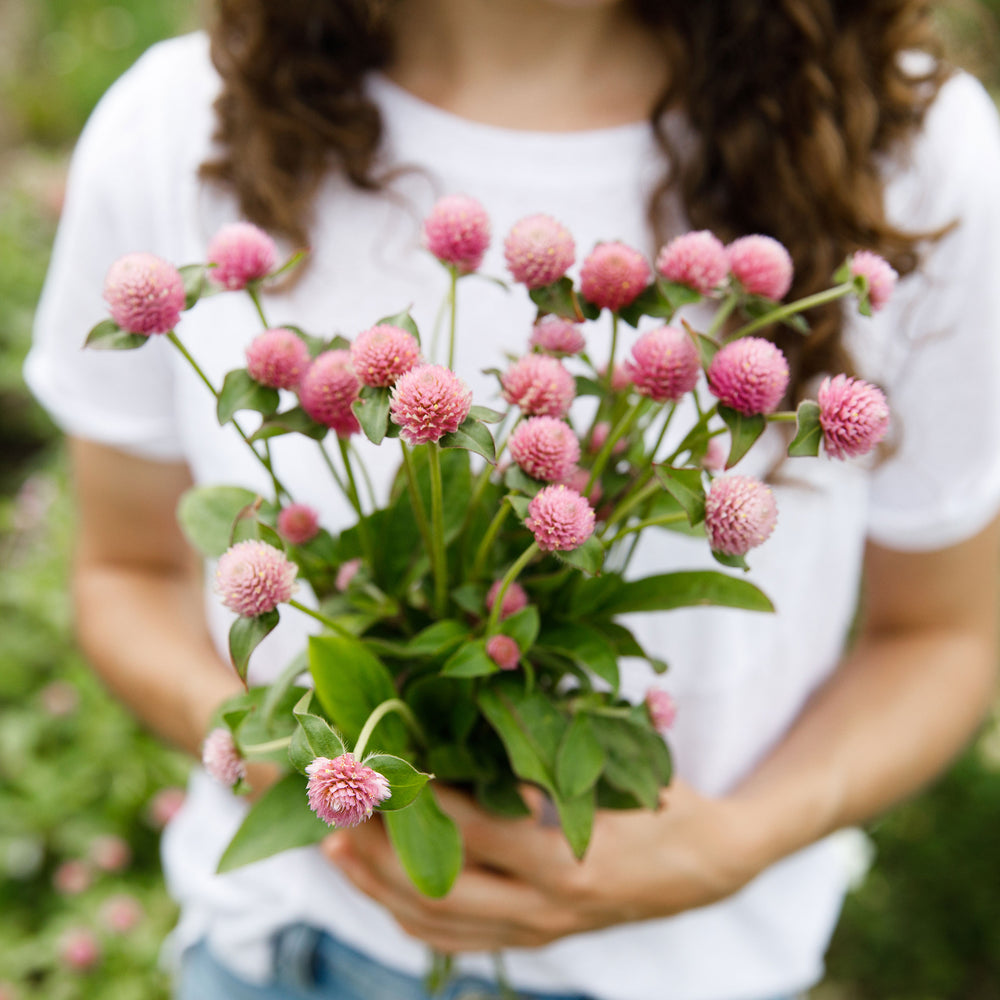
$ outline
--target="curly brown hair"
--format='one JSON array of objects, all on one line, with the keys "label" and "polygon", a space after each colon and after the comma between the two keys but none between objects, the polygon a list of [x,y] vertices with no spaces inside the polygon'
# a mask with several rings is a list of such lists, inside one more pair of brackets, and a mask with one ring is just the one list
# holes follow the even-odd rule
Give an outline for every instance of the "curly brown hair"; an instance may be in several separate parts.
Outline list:
[{"label": "curly brown hair", "polygon": [[[847,254],[863,247],[883,254],[903,275],[915,269],[919,242],[930,234],[904,232],[886,220],[879,158],[914,134],[945,76],[926,3],[921,0],[773,0],[765,5],[736,0],[629,0],[636,15],[661,37],[672,80],[651,113],[652,128],[672,168],[652,196],[649,211],[654,230],[661,238],[667,198],[677,191],[692,226],[711,229],[726,239],[753,232],[770,234],[786,244],[795,262],[794,297],[821,289]],[[384,15],[390,0],[217,0],[211,53],[224,85],[216,106],[221,155],[202,166],[203,176],[232,186],[248,219],[298,242],[306,242],[315,192],[328,169],[342,171],[358,188],[379,189],[386,181],[374,171],[382,130],[379,110],[363,90],[363,76],[391,60],[391,40]],[[841,342],[841,309],[835,304],[810,314],[812,329],[807,339],[780,329],[772,334],[791,357],[797,386],[818,372],[851,369]],[[695,148],[680,157],[664,126],[664,111],[681,107],[697,138]],[[914,50],[932,54],[931,60],[904,59]]]}]

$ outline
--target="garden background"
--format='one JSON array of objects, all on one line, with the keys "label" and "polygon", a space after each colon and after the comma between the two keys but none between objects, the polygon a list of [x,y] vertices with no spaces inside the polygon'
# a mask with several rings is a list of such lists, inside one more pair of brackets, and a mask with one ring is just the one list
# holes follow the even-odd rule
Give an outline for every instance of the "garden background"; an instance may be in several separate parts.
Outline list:
[{"label": "garden background", "polygon": [[[198,0],[0,0],[0,542],[0,905],[0,1000],[34,997],[57,1000],[166,1000],[166,980],[157,967],[157,950],[175,915],[158,870],[158,832],[181,796],[187,762],[142,732],[104,692],[72,646],[67,579],[72,527],[63,450],[55,430],[24,389],[19,374],[59,212],[68,153],[90,109],[110,83],[152,42],[196,26]],[[998,1000],[1000,989],[1000,711],[951,773],[920,798],[898,809],[868,831],[876,862],[848,904],[829,956],[829,978],[815,993],[816,1000]],[[1000,0],[952,0],[940,8],[941,26],[954,58],[1000,94]]]}]

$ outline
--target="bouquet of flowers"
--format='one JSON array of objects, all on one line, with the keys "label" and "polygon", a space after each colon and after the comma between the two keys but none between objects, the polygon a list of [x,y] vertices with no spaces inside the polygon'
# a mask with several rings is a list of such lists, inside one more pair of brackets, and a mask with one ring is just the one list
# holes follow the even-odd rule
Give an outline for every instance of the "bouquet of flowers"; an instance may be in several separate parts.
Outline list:
[{"label": "bouquet of flowers", "polygon": [[[782,305],[792,281],[792,260],[777,240],[750,235],[725,246],[710,232],[690,232],[662,248],[652,269],[640,253],[618,241],[598,244],[571,280],[574,239],[557,220],[538,214],[517,222],[503,244],[510,274],[538,307],[527,353],[495,371],[504,410],[478,405],[452,365],[457,327],[455,285],[476,275],[491,235],[488,217],[476,200],[454,195],[438,202],[424,224],[424,244],[448,272],[446,366],[426,361],[419,331],[408,312],[384,318],[354,338],[323,341],[294,326],[273,327],[265,320],[260,291],[301,257],[278,268],[273,240],[246,222],[226,227],[210,243],[207,263],[177,268],[147,253],[130,254],[111,266],[104,291],[112,315],[87,336],[90,348],[135,349],[161,334],[183,353],[217,401],[218,421],[232,427],[268,474],[269,495],[230,485],[194,487],[177,511],[191,543],[217,563],[216,590],[235,617],[228,641],[233,664],[245,682],[252,652],[285,612],[307,614],[323,626],[274,683],[249,689],[223,706],[203,747],[210,774],[240,790],[247,760],[269,759],[283,764],[287,773],[253,805],[220,862],[222,872],[381,815],[398,858],[419,890],[433,897],[446,894],[463,864],[458,828],[435,800],[431,778],[464,788],[485,808],[506,816],[527,815],[522,783],[542,788],[576,856],[584,856],[597,808],[657,808],[672,764],[663,735],[675,712],[668,695],[655,689],[638,705],[619,694],[619,658],[644,657],[656,672],[667,668],[619,619],[707,603],[769,613],[769,598],[731,568],[746,569],[745,554],[770,536],[778,515],[770,487],[750,476],[730,473],[772,421],[789,421],[787,454],[850,457],[869,451],[885,433],[890,413],[878,387],[836,374],[795,411],[779,410],[789,385],[789,366],[778,346],[754,334],[779,322],[805,332],[804,310],[851,295],[867,315],[887,301],[897,276],[883,259],[861,250],[846,261],[828,291]],[[214,386],[174,331],[181,314],[208,294],[249,294],[265,327],[246,348],[246,363]],[[356,513],[355,523],[334,532],[284,487],[271,460],[272,441],[289,433],[315,439],[318,469],[331,476]],[[675,571],[632,579],[628,565],[644,532],[667,530],[702,536],[725,571]],[[391,452],[399,467],[388,497],[364,496],[367,473],[350,439],[359,433]],[[612,326],[610,356],[595,360],[587,351],[587,324],[608,311]],[[701,331],[676,313],[699,301],[715,304],[714,319]],[[639,325],[623,364],[618,356],[621,331]]]}]

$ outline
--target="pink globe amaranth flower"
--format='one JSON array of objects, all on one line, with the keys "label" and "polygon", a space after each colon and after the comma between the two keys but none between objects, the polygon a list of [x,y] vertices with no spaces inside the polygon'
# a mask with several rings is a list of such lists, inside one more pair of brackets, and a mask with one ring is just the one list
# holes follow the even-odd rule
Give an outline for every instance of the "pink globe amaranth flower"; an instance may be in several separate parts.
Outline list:
[{"label": "pink globe amaranth flower", "polygon": [[344,350],[332,350],[321,353],[313,362],[303,377],[298,389],[298,395],[303,408],[312,419],[332,429],[340,437],[345,438],[360,431],[360,426],[351,408],[360,391],[360,382],[351,363],[351,352]]},{"label": "pink globe amaranth flower", "polygon": [[[619,363],[615,363],[611,376],[610,387],[613,392],[622,392],[630,388],[632,384],[630,376],[626,365]],[[602,380],[607,378],[607,365],[605,364],[598,369],[598,373]]]},{"label": "pink globe amaranth flower", "polygon": [[[600,421],[594,426],[587,449],[593,454],[598,454],[605,444],[612,428],[608,421]],[[612,447],[612,455],[620,455],[628,448],[627,436],[622,436]]]},{"label": "pink globe amaranth flower", "polygon": [[101,951],[99,943],[93,932],[86,928],[75,928],[66,932],[59,941],[58,950],[60,961],[71,970],[79,972],[86,972],[92,970],[101,960]]},{"label": "pink globe amaranth flower", "polygon": [[771,535],[777,520],[777,509],[772,491],[760,481],[748,476],[733,475],[714,479],[706,497],[705,524],[711,549],[726,555],[740,556],[763,543]]},{"label": "pink globe amaranth flower", "polygon": [[84,861],[72,859],[64,862],[55,869],[52,880],[54,889],[61,895],[78,895],[88,889],[92,885],[93,877],[91,869]]},{"label": "pink globe amaranth flower", "polygon": [[246,776],[246,765],[237,748],[231,731],[226,727],[217,727],[208,734],[203,743],[202,752],[202,762],[205,769],[215,780],[228,787],[234,786]]},{"label": "pink globe amaranth flower", "polygon": [[343,562],[338,569],[335,579],[335,587],[339,592],[343,592],[347,590],[351,582],[361,567],[362,563],[360,557]]},{"label": "pink globe amaranth flower", "polygon": [[620,242],[598,244],[582,265],[580,276],[580,290],[584,298],[598,307],[616,311],[632,303],[648,284],[652,275],[650,268],[644,257],[637,251]]},{"label": "pink globe amaranth flower", "polygon": [[138,899],[132,895],[123,893],[109,897],[101,906],[98,914],[101,924],[109,931],[115,934],[127,934],[136,928],[142,921],[145,915],[144,909]]},{"label": "pink globe amaranth flower", "polygon": [[246,349],[247,370],[251,378],[262,385],[279,389],[295,389],[312,362],[306,343],[292,331],[284,328],[267,329],[257,336]]},{"label": "pink globe amaranth flower", "polygon": [[43,709],[52,717],[64,717],[72,715],[78,709],[80,702],[79,690],[71,682],[57,680],[49,683],[40,691],[39,695]]},{"label": "pink globe amaranth flower", "polygon": [[720,436],[711,438],[708,443],[705,454],[702,459],[701,464],[707,471],[715,473],[720,472],[724,469],[730,450],[728,440]]},{"label": "pink globe amaranth flower", "polygon": [[704,295],[708,295],[724,282],[729,273],[729,261],[724,244],[709,230],[689,232],[675,238],[661,249],[656,261],[656,270],[667,280],[684,285]]},{"label": "pink globe amaranth flower", "polygon": [[645,698],[645,704],[651,721],[654,727],[661,732],[670,729],[676,717],[676,704],[669,693],[659,688],[650,688],[647,692]]},{"label": "pink globe amaranth flower", "polygon": [[[587,487],[590,477],[590,470],[575,466],[561,479],[561,483],[585,497],[592,507],[596,507],[603,495],[603,490],[599,479],[595,479],[588,492]],[[619,441],[612,450],[613,454],[617,453]]]},{"label": "pink globe amaranth flower", "polygon": [[558,356],[576,355],[587,345],[579,324],[554,315],[548,315],[534,324],[530,341],[531,346],[538,348],[548,353]]},{"label": "pink globe amaranth flower", "polygon": [[504,398],[507,402],[518,406],[525,415],[537,416],[562,417],[566,415],[575,395],[576,385],[573,376],[557,359],[541,354],[528,354],[516,361],[501,378]]},{"label": "pink globe amaranth flower", "polygon": [[208,270],[208,276],[212,282],[230,290],[239,290],[245,288],[247,284],[265,277],[274,267],[277,259],[277,250],[274,242],[269,235],[249,222],[237,222],[221,228],[210,242],[207,251],[207,262],[216,265]]},{"label": "pink globe amaranth flower", "polygon": [[168,787],[160,790],[150,800],[148,808],[148,820],[154,828],[161,829],[167,825],[183,807],[186,797],[185,789],[178,787]]},{"label": "pink globe amaranth flower", "polygon": [[380,324],[358,335],[351,347],[351,356],[354,369],[363,384],[373,387],[388,387],[393,385],[400,376],[421,363],[420,346],[413,336],[401,328],[387,324]]},{"label": "pink globe amaranth flower", "polygon": [[132,851],[127,841],[117,835],[100,835],[91,842],[88,853],[91,862],[100,870],[111,873],[123,871],[131,863]]},{"label": "pink globe amaranth flower", "polygon": [[112,318],[118,326],[129,332],[144,335],[161,334],[172,330],[176,325],[184,308],[186,299],[183,280],[178,270],[170,264],[153,254],[141,252],[126,255],[113,263],[107,273],[104,284],[103,297],[109,306]]},{"label": "pink globe amaranth flower", "polygon": [[471,407],[472,393],[463,380],[448,368],[436,365],[424,365],[413,369],[401,376],[393,388],[390,401],[390,414],[392,421],[401,427],[401,435],[408,444],[415,445],[439,441],[441,437],[458,429],[467,417]]},{"label": "pink globe amaranth flower", "polygon": [[632,347],[632,360],[627,363],[627,369],[633,383],[639,393],[660,403],[676,401],[696,387],[701,370],[698,353],[690,337],[682,330],[669,326],[662,326],[641,335]]},{"label": "pink globe amaranth flower", "polygon": [[521,219],[511,229],[504,243],[505,258],[513,279],[524,284],[530,289],[546,286],[562,278],[575,259],[575,243],[569,231],[557,221],[548,215],[538,214]]},{"label": "pink globe amaranth flower", "polygon": [[866,454],[882,440],[888,428],[890,413],[886,398],[879,388],[862,380],[840,374],[823,380],[818,393],[819,417],[826,452],[833,457],[843,459]]},{"label": "pink globe amaranth flower", "polygon": [[750,235],[735,240],[726,249],[730,269],[747,293],[762,296],[775,301],[782,299],[790,289],[794,272],[792,259],[785,247],[772,237],[761,235]]},{"label": "pink globe amaranth flower", "polygon": [[216,589],[226,607],[244,617],[255,617],[274,610],[278,604],[289,601],[295,591],[296,565],[288,560],[283,552],[270,544],[257,540],[247,540],[234,544],[219,559],[215,579]]},{"label": "pink globe amaranth flower", "polygon": [[[515,581],[510,583],[504,595],[500,612],[500,620],[504,620],[527,606],[528,602],[528,596],[521,585]],[[485,600],[487,610],[492,611],[493,607],[502,584],[502,580],[496,580],[490,587]]]},{"label": "pink globe amaranth flower", "polygon": [[778,347],[763,338],[746,337],[728,344],[718,351],[707,370],[710,391],[725,405],[747,416],[774,412],[784,396],[789,382],[789,369],[787,361]]},{"label": "pink globe amaranth flower", "polygon": [[360,762],[349,752],[334,759],[320,757],[313,760],[305,769],[309,779],[307,789],[309,805],[318,816],[330,825],[344,828],[356,826],[370,818],[375,806],[391,795],[390,783],[383,775]]},{"label": "pink globe amaranth flower", "polygon": [[563,421],[554,417],[541,416],[531,418],[519,424],[510,437],[509,444],[511,457],[524,472],[535,479],[557,483],[567,475],[580,458],[579,442],[571,428]]},{"label": "pink globe amaranth flower", "polygon": [[498,634],[488,639],[486,645],[486,652],[490,659],[502,670],[513,670],[518,667],[520,652],[517,642],[509,636]]},{"label": "pink globe amaranth flower", "polygon": [[560,484],[544,488],[531,500],[525,524],[533,534],[536,542],[542,551],[570,551],[582,546],[593,533],[595,521],[594,512],[587,500],[574,490]]},{"label": "pink globe amaranth flower", "polygon": [[899,275],[884,258],[874,252],[863,250],[852,254],[849,265],[851,274],[867,278],[869,302],[873,311],[880,311],[891,299]]},{"label": "pink globe amaranth flower", "polygon": [[312,507],[303,503],[292,503],[283,508],[280,512],[277,519],[277,529],[282,538],[293,545],[303,545],[315,538],[319,531],[319,513]]},{"label": "pink globe amaranth flower", "polygon": [[460,273],[469,273],[477,270],[490,243],[491,231],[489,218],[481,203],[472,197],[461,195],[453,195],[440,198],[424,221],[423,232],[423,244],[441,262],[455,266]]}]

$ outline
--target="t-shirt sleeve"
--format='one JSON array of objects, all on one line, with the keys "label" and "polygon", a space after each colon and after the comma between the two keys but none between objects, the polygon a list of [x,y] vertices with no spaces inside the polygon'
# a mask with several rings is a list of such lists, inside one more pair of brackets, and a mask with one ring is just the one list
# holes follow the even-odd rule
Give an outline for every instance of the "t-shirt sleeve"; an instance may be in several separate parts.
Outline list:
[{"label": "t-shirt sleeve", "polygon": [[151,50],[105,94],[88,122],[71,160],[64,208],[34,326],[34,341],[25,364],[25,381],[63,431],[156,460],[176,460],[182,455],[175,427],[169,343],[155,335],[141,349],[126,351],[82,349],[88,329],[109,315],[101,295],[108,266],[125,253],[143,250],[169,256],[171,238],[163,223],[164,164],[169,152],[155,108],[163,99],[163,52]]},{"label": "t-shirt sleeve", "polygon": [[995,107],[976,80],[960,73],[941,89],[908,161],[887,189],[887,210],[894,223],[912,231],[954,224],[954,228],[929,246],[917,271],[900,282],[896,302],[886,312],[885,353],[880,366],[892,410],[894,452],[874,468],[870,493],[869,536],[878,544],[903,550],[930,550],[954,544],[977,533],[1000,509],[1000,179],[1000,125]]}]

